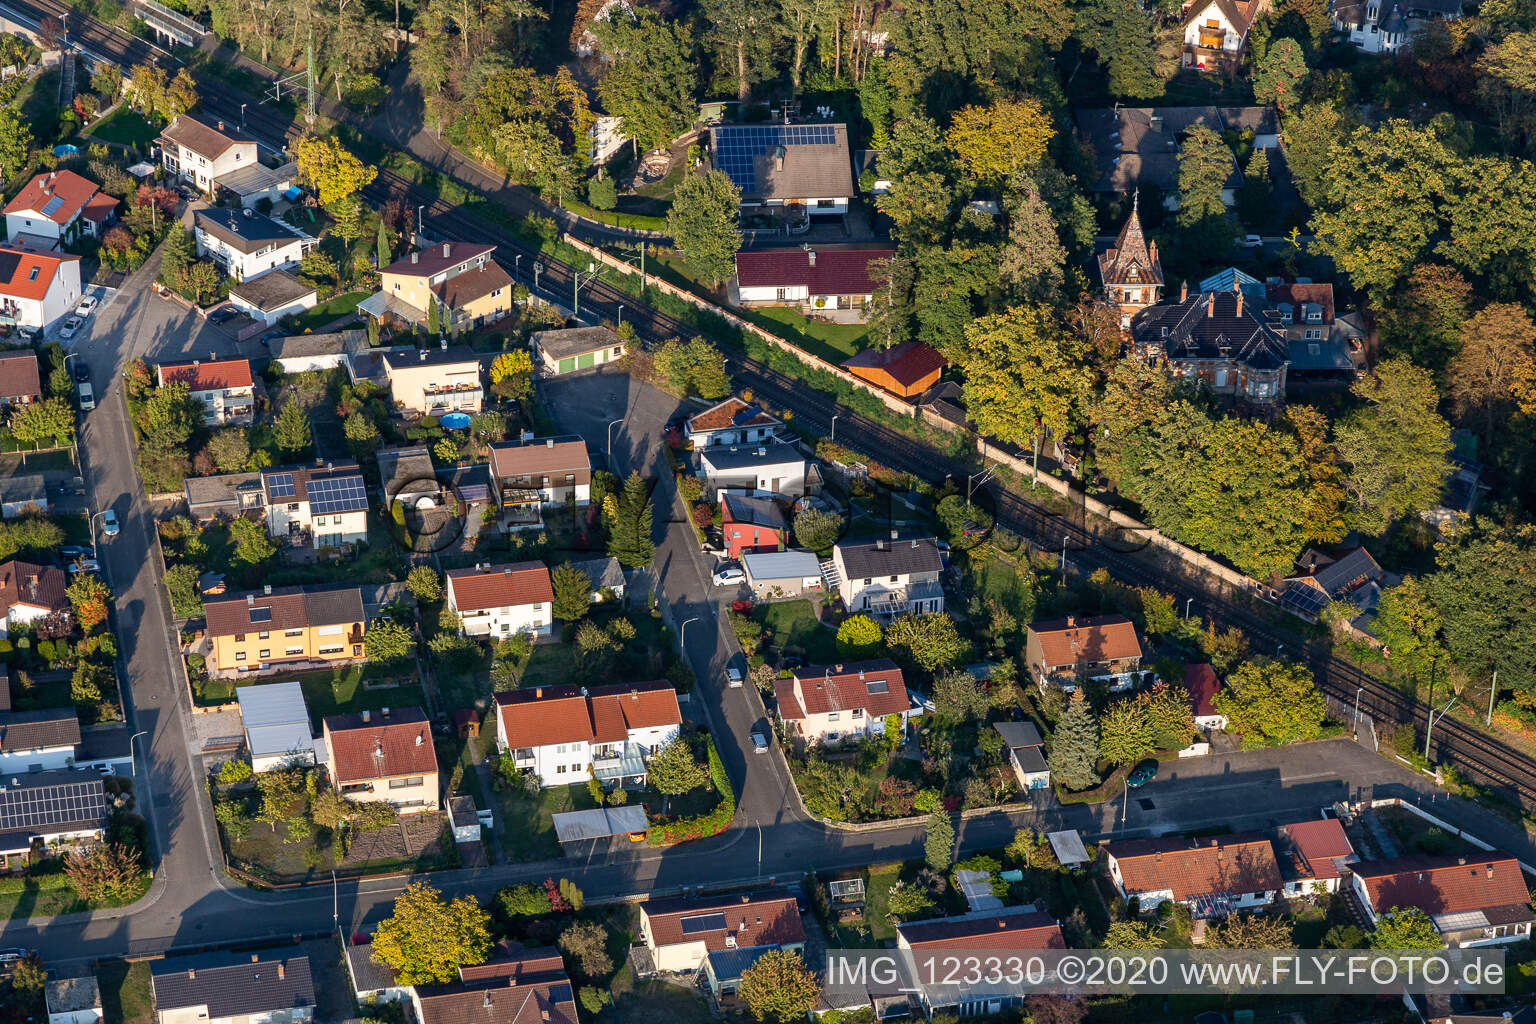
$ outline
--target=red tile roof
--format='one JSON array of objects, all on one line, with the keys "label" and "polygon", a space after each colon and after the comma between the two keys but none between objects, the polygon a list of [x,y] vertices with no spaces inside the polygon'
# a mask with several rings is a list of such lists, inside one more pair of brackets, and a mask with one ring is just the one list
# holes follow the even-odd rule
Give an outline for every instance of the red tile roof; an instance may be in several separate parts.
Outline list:
[{"label": "red tile roof", "polygon": [[1142,657],[1143,651],[1134,626],[1128,618],[1118,615],[1103,615],[1094,617],[1069,618],[1031,624],[1028,632],[1037,638],[1047,669],[1090,663]]},{"label": "red tile roof", "polygon": [[[100,191],[97,184],[72,171],[64,170],[36,175],[3,210],[5,214],[34,213],[60,226],[68,225]],[[53,199],[59,199],[60,203],[50,212],[43,213]],[[108,198],[114,207],[117,200]]]},{"label": "red tile roof", "polygon": [[460,968],[460,980],[444,985],[419,985],[416,989],[423,1024],[578,1024],[579,1019],[571,983],[558,953],[547,949],[520,951],[506,947],[483,965]]},{"label": "red tile roof", "polygon": [[186,384],[191,392],[209,391],[253,387],[253,379],[248,359],[232,359],[160,364],[158,368],[159,382],[162,387],[169,382],[181,382]]},{"label": "red tile roof", "polygon": [[99,192],[89,200],[81,211],[81,215],[84,219],[98,223],[106,221],[116,209],[119,204],[119,199],[105,193]]},{"label": "red tile roof", "polygon": [[447,573],[448,586],[454,607],[462,611],[549,603],[553,601],[552,581],[548,568],[542,562],[529,561],[512,564],[492,565],[484,570],[473,568],[452,570]]},{"label": "red tile roof", "polygon": [[740,287],[780,287],[799,285],[807,287],[811,295],[871,295],[882,279],[871,276],[870,263],[893,258],[894,250],[886,248],[813,248],[740,251],[736,257],[737,279]]},{"label": "red tile roof", "polygon": [[872,717],[898,714],[910,708],[902,671],[889,658],[831,666],[808,666],[796,673],[792,679],[776,681],[775,688],[781,715],[786,718],[803,718],[808,715],[859,708]]},{"label": "red tile roof", "polygon": [[1335,860],[1354,856],[1354,851],[1340,821],[1334,817],[1290,824],[1282,826],[1282,831],[1290,840],[1313,877],[1321,879],[1335,878],[1341,876]]},{"label": "red tile roof", "polygon": [[564,485],[564,481],[555,479],[554,474],[575,473],[577,484],[590,483],[590,461],[585,442],[575,437],[562,438],[539,438],[526,442],[504,442],[490,445],[490,463],[493,475],[498,479],[528,475],[550,475],[553,483]]},{"label": "red tile roof", "polygon": [[935,372],[943,369],[947,364],[943,356],[934,349],[922,342],[908,341],[887,350],[871,348],[858,353],[843,363],[843,367],[860,376],[868,376],[858,371],[880,370],[903,387],[913,387]]},{"label": "red tile roof", "polygon": [[0,564],[0,616],[8,615],[11,608],[18,605],[43,608],[53,612],[69,612],[70,605],[65,592],[68,584],[66,574],[60,569],[19,560],[12,560]]},{"label": "red tile roof", "polygon": [[387,719],[382,712],[370,715],[370,722],[364,722],[360,714],[329,716],[322,722],[331,757],[330,771],[337,782],[342,784],[394,777],[436,774],[438,769],[429,723],[425,712],[418,708],[391,709]]},{"label": "red tile roof", "polygon": [[[657,948],[687,942],[703,941],[708,951],[717,952],[727,948],[726,937],[734,937],[736,948],[764,945],[788,945],[805,942],[805,934],[794,896],[773,893],[741,893],[706,897],[651,900],[641,904],[651,946]],[[699,920],[685,933],[682,921],[689,918],[705,918],[709,915],[722,915],[724,927],[700,929],[696,926],[712,922]]]},{"label": "red tile roof", "polygon": [[1531,898],[1517,861],[1507,854],[1492,852],[1475,856],[1410,857],[1358,863],[1352,868],[1366,886],[1373,909],[1382,913],[1395,907],[1417,907],[1432,915],[1468,911],[1523,907],[1528,911]]},{"label": "red tile roof", "polygon": [[24,397],[41,398],[40,370],[36,352],[28,348],[0,352],[0,396],[12,399]]},{"label": "red tile roof", "polygon": [[675,689],[665,679],[633,683],[620,683],[590,688],[585,696],[576,686],[545,687],[496,693],[495,698],[508,744],[513,747],[534,747],[573,742],[605,743],[625,741],[630,730],[682,724],[682,718]]},{"label": "red tile roof", "polygon": [[62,264],[80,260],[79,256],[60,253],[42,252],[16,244],[0,245],[0,289],[0,296],[39,300],[45,297]]},{"label": "red tile roof", "polygon": [[1062,949],[1066,947],[1059,925],[1050,915],[1042,912],[1020,913],[999,912],[976,916],[968,915],[958,919],[939,919],[900,925],[897,930],[914,952],[947,948],[1008,951],[1013,950]]},{"label": "red tile roof", "polygon": [[1214,716],[1218,714],[1213,705],[1213,698],[1220,692],[1221,684],[1212,666],[1208,663],[1186,664],[1184,675],[1184,684],[1189,693],[1193,716],[1197,718]]},{"label": "red tile roof", "polygon": [[782,421],[738,397],[732,396],[686,420],[686,427],[689,432],[710,431],[732,428],[777,425]]},{"label": "red tile roof", "polygon": [[1203,896],[1246,893],[1281,889],[1283,883],[1270,840],[1257,833],[1249,832],[1208,838],[1168,837],[1103,843],[1103,849],[1116,859],[1125,890],[1131,894],[1171,890],[1174,900],[1185,901]]}]

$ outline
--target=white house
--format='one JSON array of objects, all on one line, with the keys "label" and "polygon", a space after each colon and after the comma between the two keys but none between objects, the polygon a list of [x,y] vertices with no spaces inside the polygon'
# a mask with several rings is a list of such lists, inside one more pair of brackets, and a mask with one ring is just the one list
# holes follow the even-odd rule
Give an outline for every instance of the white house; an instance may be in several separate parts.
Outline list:
[{"label": "white house", "polygon": [[254,416],[254,385],[249,360],[233,359],[160,364],[157,369],[159,387],[174,382],[187,384],[190,398],[202,404],[205,426],[249,425]]},{"label": "white house", "polygon": [[73,766],[82,736],[74,707],[21,711],[10,710],[8,688],[5,695],[5,710],[0,712],[0,772],[7,775],[69,768]]},{"label": "white house", "polygon": [[848,612],[869,612],[876,615],[894,616],[910,612],[917,614],[935,614],[944,611],[944,593],[939,581],[943,565],[935,537],[838,543],[833,550],[831,582],[837,589]]},{"label": "white house", "polygon": [[1347,34],[1349,41],[1366,54],[1391,53],[1403,47],[1424,23],[1434,20],[1460,18],[1463,13],[1462,0],[1341,0],[1330,5],[1333,25],[1336,30]]},{"label": "white house", "polygon": [[78,303],[81,295],[80,256],[42,250],[12,242],[0,246],[0,323],[45,330],[70,313]]},{"label": "white house", "polygon": [[102,838],[107,822],[107,805],[104,781],[97,773],[68,770],[45,770],[26,773],[6,774],[0,778],[0,821],[5,822],[5,830],[0,833],[0,870],[7,870],[13,866],[25,866],[34,841],[50,848],[67,843],[98,841]]},{"label": "white house", "polygon": [[535,509],[572,500],[579,506],[590,502],[591,462],[585,442],[575,435],[545,438],[529,438],[519,441],[490,444],[490,469],[497,502],[504,513],[514,509]]},{"label": "white house", "polygon": [[512,754],[516,768],[536,773],[545,787],[585,783],[589,777],[617,785],[644,784],[647,759],[679,735],[682,718],[676,692],[665,680],[633,683],[619,683],[586,689],[570,686],[525,689],[496,693],[498,741],[502,749]]},{"label": "white house", "polygon": [[1373,927],[1383,915],[1396,908],[1417,908],[1426,912],[1448,945],[1460,948],[1511,944],[1529,939],[1535,916],[1519,862],[1508,854],[1492,851],[1476,855],[1412,856],[1376,861],[1366,861],[1354,864],[1350,882]]},{"label": "white house", "polygon": [[102,192],[97,184],[70,170],[47,172],[36,176],[4,207],[8,239],[16,240],[22,235],[52,243],[73,242],[83,237],[100,238],[120,201]]},{"label": "white house", "polygon": [[310,765],[315,764],[315,743],[311,730],[310,719],[300,682],[290,681],[239,687],[236,692],[247,746],[255,772],[263,772],[295,763]]},{"label": "white house", "polygon": [[103,1018],[103,1009],[99,986],[95,977],[88,976],[49,980],[45,985],[45,1000],[48,1013],[48,1024],[98,1024]]},{"label": "white house", "polygon": [[345,953],[346,964],[354,995],[359,1005],[365,1008],[376,1004],[398,1002],[409,999],[412,988],[399,983],[392,969],[374,958],[371,942],[348,942]]},{"label": "white house", "polygon": [[794,895],[781,891],[652,899],[640,904],[640,935],[658,971],[678,973],[702,969],[712,955],[765,948],[804,949],[806,937]]},{"label": "white house", "polygon": [[1359,860],[1338,818],[1320,818],[1312,820],[1279,826],[1279,846],[1283,854],[1279,861],[1285,882],[1284,893],[1289,899],[1312,895],[1317,889],[1330,893],[1338,892],[1348,867]]},{"label": "white house", "polygon": [[793,734],[812,744],[837,744],[883,733],[885,717],[892,715],[900,716],[903,736],[911,707],[901,670],[888,658],[830,666],[808,666],[796,671],[790,679],[775,681],[775,694],[779,717]]},{"label": "white house", "polygon": [[1026,955],[1031,951],[1067,948],[1058,922],[1048,914],[1030,905],[975,910],[964,914],[899,924],[897,928],[897,949],[906,955],[924,1013],[931,1020],[937,1010],[951,1010],[961,1017],[999,1013],[1024,1002],[1024,989],[994,976],[949,980],[943,965],[954,958],[956,950],[981,951],[1000,957]]},{"label": "white house", "polygon": [[796,444],[770,440],[762,443],[743,445],[719,445],[705,448],[698,453],[699,465],[698,475],[716,490],[731,488],[770,492],[795,497],[805,491],[808,464]]},{"label": "white house", "polygon": [[222,951],[164,958],[150,962],[151,991],[158,1024],[309,1024],[315,1017],[316,999],[309,958],[289,949],[252,952]]},{"label": "white house", "polygon": [[287,316],[299,314],[314,307],[318,301],[316,288],[281,270],[271,270],[259,276],[242,281],[229,290],[229,305],[254,319],[270,326]]},{"label": "white house", "polygon": [[711,128],[711,164],[725,173],[738,188],[744,213],[763,207],[782,207],[799,219],[811,216],[844,216],[855,190],[846,124],[721,124]]},{"label": "white house", "polygon": [[213,193],[218,177],[258,164],[258,149],[255,141],[227,127],[224,121],[206,121],[188,114],[181,114],[163,130],[159,139],[162,164],[171,175],[192,184],[205,193]]},{"label": "white house", "polygon": [[688,418],[684,423],[683,437],[697,449],[720,445],[750,445],[771,440],[783,422],[760,408],[737,397],[732,396]]},{"label": "white house", "polygon": [[364,710],[359,713],[328,716],[323,720],[321,742],[327,754],[327,769],[339,792],[351,800],[390,804],[399,815],[434,812],[441,808],[439,770],[427,715],[421,708],[385,708],[378,712]]},{"label": "white house", "polygon": [[298,266],[305,248],[315,240],[269,217],[251,210],[231,208],[212,208],[198,211],[193,218],[198,256],[209,258],[224,272],[240,283],[275,269]]},{"label": "white house", "polygon": [[1255,831],[1211,837],[1193,838],[1174,836],[1101,843],[1110,878],[1121,896],[1138,898],[1141,912],[1149,912],[1169,899],[1189,906],[1195,918],[1221,918],[1233,911],[1264,907],[1280,895],[1284,885],[1270,840]]},{"label": "white house", "polygon": [[808,592],[821,592],[824,588],[820,563],[815,554],[807,551],[748,551],[741,556],[741,562],[747,585],[756,597],[762,600],[796,597]]},{"label": "white house", "polygon": [[1194,663],[1185,665],[1184,684],[1190,696],[1191,709],[1195,726],[1204,731],[1223,731],[1228,723],[1227,717],[1217,709],[1214,699],[1221,691],[1221,683],[1212,666],[1207,663]]},{"label": "white house", "polygon": [[1195,0],[1184,8],[1182,19],[1184,48],[1182,62],[1184,66],[1204,71],[1232,71],[1240,64],[1252,24],[1258,15],[1267,5],[1267,0]]},{"label": "white house", "polygon": [[1069,693],[1083,680],[1104,681],[1114,692],[1129,689],[1141,680],[1140,666],[1144,651],[1132,620],[1120,615],[1100,615],[1059,619],[1029,624],[1026,639],[1026,668],[1042,691],[1053,685]]},{"label": "white house", "polygon": [[995,730],[1003,739],[1009,762],[1020,788],[1027,791],[1049,788],[1050,783],[1050,771],[1044,756],[1042,737],[1034,723],[1028,721],[1020,722],[1007,721],[994,723]]},{"label": "white house", "polygon": [[335,462],[317,462],[314,466],[276,468],[263,471],[261,479],[266,509],[266,520],[269,536],[302,544],[306,536],[314,549],[366,542],[368,535],[368,497],[362,474],[356,462],[344,460]]},{"label": "white house", "polygon": [[746,307],[785,306],[796,308],[809,315],[822,316],[844,323],[863,322],[874,292],[884,285],[879,265],[896,255],[891,248],[850,245],[812,247],[808,244],[801,248],[741,251],[736,256],[736,273],[729,293],[733,302]]},{"label": "white house", "polygon": [[469,569],[450,570],[447,574],[446,606],[459,616],[463,634],[471,636],[488,636],[499,639],[515,634],[523,634],[538,638],[551,636],[553,629],[553,591],[549,569],[541,562],[529,561],[502,565],[481,564]]},{"label": "white house", "polygon": [[68,580],[64,571],[52,566],[44,566],[20,560],[13,560],[0,564],[0,612],[10,629],[27,626],[48,615],[70,615],[71,608],[66,592]]}]

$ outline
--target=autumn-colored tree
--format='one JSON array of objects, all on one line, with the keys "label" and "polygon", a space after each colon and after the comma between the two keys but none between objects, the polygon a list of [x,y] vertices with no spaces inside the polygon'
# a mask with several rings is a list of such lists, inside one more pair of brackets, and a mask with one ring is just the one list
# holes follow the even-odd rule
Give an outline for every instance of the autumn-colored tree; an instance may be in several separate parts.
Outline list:
[{"label": "autumn-colored tree", "polygon": [[484,964],[490,950],[489,916],[471,896],[445,901],[439,890],[425,883],[417,882],[409,885],[395,901],[393,915],[379,924],[373,938],[374,957],[393,970],[396,980],[406,985],[456,982],[460,967]]},{"label": "autumn-colored tree", "polygon": [[803,1019],[820,998],[820,985],[798,951],[774,949],[762,955],[742,973],[738,993],[757,1020],[771,1024],[786,1024]]},{"label": "autumn-colored tree", "polygon": [[966,328],[963,365],[965,373],[964,401],[980,432],[1026,448],[1034,443],[1042,427],[1062,439],[1086,419],[1094,374],[1086,365],[1086,346],[1046,307],[1018,308],[978,319]]},{"label": "autumn-colored tree", "polygon": [[1039,163],[1055,133],[1052,118],[1035,98],[1025,97],[1020,99],[998,99],[986,107],[967,106],[955,114],[945,137],[946,142],[972,177],[989,182],[1007,180],[1020,170]]},{"label": "autumn-colored tree", "polygon": [[1485,443],[1491,443],[1498,427],[1505,422],[1519,401],[1536,383],[1536,353],[1532,340],[1536,335],[1536,325],[1521,305],[1510,303],[1493,303],[1478,311],[1462,328],[1460,350],[1448,367],[1449,392],[1460,421],[1476,425]]},{"label": "autumn-colored tree", "polygon": [[364,163],[346,149],[334,135],[312,136],[299,139],[292,147],[293,156],[301,177],[315,192],[320,206],[330,207],[333,203],[349,198],[372,182],[377,177],[377,169]]},{"label": "autumn-colored tree", "polygon": [[92,573],[79,573],[66,589],[66,594],[71,605],[75,619],[83,632],[88,634],[106,620],[111,593],[105,583]]}]

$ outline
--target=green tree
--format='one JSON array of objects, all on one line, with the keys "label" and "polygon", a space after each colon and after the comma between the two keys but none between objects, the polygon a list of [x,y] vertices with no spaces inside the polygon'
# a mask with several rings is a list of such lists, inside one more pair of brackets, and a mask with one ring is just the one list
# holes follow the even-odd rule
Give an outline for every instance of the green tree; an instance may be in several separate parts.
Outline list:
[{"label": "green tree", "polygon": [[184,563],[170,566],[165,572],[165,582],[174,615],[178,618],[193,618],[203,614],[203,602],[197,587],[199,573],[196,566]]},{"label": "green tree", "polygon": [[369,660],[378,663],[399,663],[411,657],[415,648],[415,639],[407,627],[388,618],[378,618],[369,625],[364,638],[364,649]]},{"label": "green tree", "polygon": [[1086,366],[1086,346],[1045,307],[1011,309],[1006,313],[987,316],[972,323],[965,331],[964,401],[980,432],[1014,444],[1030,447],[1042,427],[1062,439],[1084,418],[1094,379]]},{"label": "green tree", "polygon": [[674,393],[685,396],[695,394],[706,399],[721,398],[730,392],[729,381],[724,368],[724,358],[720,351],[706,339],[699,337],[685,343],[673,338],[663,343],[653,354],[653,362],[659,381]]},{"label": "green tree", "polygon": [[678,738],[659,750],[648,764],[648,773],[651,784],[660,792],[669,796],[680,795],[703,786],[709,782],[708,772],[695,758],[691,744],[684,738]]},{"label": "green tree", "polygon": [[38,402],[21,405],[12,413],[9,426],[16,439],[28,444],[65,446],[72,443],[75,431],[75,412],[66,399],[58,398],[48,398]]},{"label": "green tree", "polygon": [[1299,103],[1302,84],[1309,73],[1301,47],[1294,39],[1283,37],[1274,41],[1264,56],[1256,62],[1253,80],[1255,101],[1264,105],[1274,104],[1283,116]]},{"label": "green tree", "polygon": [[526,397],[531,389],[532,363],[529,355],[525,350],[518,349],[500,353],[492,363],[490,370],[493,393],[503,398],[519,400]]},{"label": "green tree", "polygon": [[208,441],[208,450],[218,469],[223,473],[231,473],[243,471],[250,462],[250,448],[246,429],[239,427],[230,427],[215,432]]},{"label": "green tree", "polygon": [[296,397],[291,397],[283,405],[274,423],[274,437],[280,449],[290,456],[296,456],[307,451],[314,442],[308,416]]},{"label": "green tree", "polygon": [[1058,297],[1065,282],[1064,269],[1069,257],[1055,219],[1048,204],[1033,180],[1015,178],[1016,186],[1004,202],[1008,217],[1008,236],[1000,252],[998,270],[1000,279],[1012,287],[1012,297],[1025,302],[1049,302]]},{"label": "green tree", "polygon": [[742,973],[738,993],[757,1021],[785,1024],[804,1019],[820,998],[820,987],[813,972],[808,968],[799,952],[794,950],[773,949],[764,954]]},{"label": "green tree", "polygon": [[19,553],[42,554],[58,547],[65,541],[64,533],[61,527],[45,516],[37,514],[25,514],[15,519],[0,522],[0,560],[6,560]]},{"label": "green tree", "polygon": [[72,852],[65,861],[64,870],[72,888],[80,899],[92,902],[121,901],[141,894],[146,874],[139,857],[134,851],[122,844],[110,842],[96,844],[85,849]]},{"label": "green tree", "polygon": [[562,951],[575,960],[581,973],[590,978],[596,978],[612,971],[612,962],[606,950],[608,932],[602,925],[589,921],[574,921],[559,935],[558,944]]},{"label": "green tree", "polygon": [[937,716],[946,722],[957,723],[985,717],[991,706],[989,696],[980,681],[962,668],[939,673],[933,681],[932,698]]},{"label": "green tree", "polygon": [[936,908],[932,895],[926,887],[918,884],[909,884],[898,881],[888,892],[887,901],[887,917],[892,924],[931,916]]},{"label": "green tree", "polygon": [[1362,404],[1341,418],[1335,427],[1335,446],[1347,471],[1347,486],[1354,503],[1356,526],[1371,534],[1380,534],[1397,518],[1435,506],[1451,469],[1448,457],[1452,449],[1449,424],[1436,412],[1440,396],[1428,372],[1399,357],[1379,362],[1374,373],[1360,376],[1350,390]]},{"label": "green tree", "polygon": [[348,447],[354,457],[360,458],[378,449],[381,435],[378,428],[372,419],[360,409],[350,412],[343,421],[343,434]]},{"label": "green tree", "polygon": [[373,938],[374,957],[393,970],[396,980],[403,985],[445,984],[457,980],[459,968],[484,963],[490,951],[489,915],[469,896],[446,902],[438,890],[425,883],[415,881],[395,900],[393,915],[379,924]]},{"label": "green tree", "polygon": [[590,23],[600,49],[609,59],[597,84],[598,95],[607,111],[621,118],[624,131],[646,150],[664,147],[690,127],[697,112],[698,71],[689,22],[664,18],[641,7],[630,17],[599,19]]},{"label": "green tree", "polygon": [[382,217],[378,220],[375,243],[377,265],[381,269],[389,265],[392,261],[392,257],[387,229]]},{"label": "green tree", "polygon": [[1442,620],[1439,612],[1430,598],[1427,587],[1418,577],[1404,576],[1401,583],[1384,591],[1380,597],[1372,631],[1385,647],[1393,667],[1418,679],[1426,676],[1437,662],[1445,657],[1445,649],[1440,639]]},{"label": "green tree", "polygon": [[848,616],[838,627],[836,642],[839,655],[853,660],[871,656],[878,648],[883,638],[883,633],[879,624],[869,616],[861,614]]},{"label": "green tree", "polygon": [[909,612],[897,618],[886,630],[886,641],[889,647],[901,649],[910,660],[924,671],[930,673],[958,663],[969,650],[969,644],[959,633],[952,618],[944,613],[920,615]]},{"label": "green tree", "polygon": [[1243,664],[1228,676],[1226,689],[1216,695],[1213,702],[1218,712],[1227,717],[1229,730],[1271,745],[1279,745],[1315,739],[1320,736],[1326,713],[1326,705],[1310,671],[1303,666],[1261,658]]},{"label": "green tree", "polygon": [[441,309],[434,295],[429,295],[426,322],[426,330],[429,335],[441,335],[445,328]]},{"label": "green tree", "polygon": [[407,588],[419,602],[433,602],[439,600],[443,593],[442,579],[434,568],[428,565],[418,565],[412,567],[405,580]]},{"label": "green tree", "polygon": [[1296,949],[1291,923],[1284,917],[1255,914],[1229,913],[1222,923],[1209,930],[1206,945],[1216,949],[1277,950]]},{"label": "green tree", "polygon": [[1118,921],[1110,924],[1105,936],[1103,945],[1105,949],[1150,950],[1161,949],[1164,944],[1163,938],[1153,930],[1149,923],[1141,921]]},{"label": "green tree", "polygon": [[1235,166],[1233,154],[1217,133],[1205,125],[1196,125],[1190,129],[1178,156],[1177,169],[1178,210],[1176,220],[1187,236],[1195,238],[1218,253],[1229,247],[1235,234],[1222,194]]},{"label": "green tree", "polygon": [[1394,301],[1381,309],[1378,320],[1384,354],[1389,357],[1400,356],[1429,369],[1440,379],[1461,347],[1463,327],[1471,315],[1472,287],[1458,270],[1438,264],[1428,263],[1415,266],[1409,274],[1402,290],[1394,296]]},{"label": "green tree", "polygon": [[590,578],[581,570],[566,562],[554,570],[551,574],[554,598],[552,608],[554,617],[573,623],[585,617],[590,612],[592,585]]},{"label": "green tree", "polygon": [[1052,120],[1038,100],[1031,97],[1019,99],[999,99],[985,107],[969,106],[956,112],[945,135],[946,142],[972,177],[984,183],[1008,180],[1021,170],[1027,170],[1044,158],[1047,146],[1056,133]]},{"label": "green tree", "polygon": [[1072,695],[1065,710],[1058,720],[1051,738],[1048,763],[1053,778],[1071,791],[1092,788],[1101,781],[1096,769],[1099,744],[1099,725],[1080,687]]},{"label": "green tree", "polygon": [[264,562],[274,554],[276,549],[271,540],[264,525],[245,517],[236,517],[230,521],[229,532],[235,545],[234,560],[247,565],[256,565]]},{"label": "green tree", "polygon": [[1445,940],[1438,932],[1428,914],[1418,907],[1393,908],[1380,915],[1369,938],[1371,948],[1383,950],[1437,950],[1445,948]]},{"label": "green tree", "polygon": [[650,564],[654,556],[654,543],[651,536],[652,524],[652,504],[646,483],[637,472],[632,472],[619,495],[610,495],[614,509],[607,516],[609,531],[608,553],[619,560],[626,568],[639,568]]},{"label": "green tree", "polygon": [[1536,527],[1518,523],[1505,524],[1480,517],[1462,526],[1439,547],[1436,571],[1424,580],[1429,599],[1442,618],[1441,630],[1446,648],[1458,666],[1475,679],[1485,680],[1497,670],[1500,685],[1522,691],[1536,690],[1536,571]]},{"label": "green tree", "polygon": [[531,884],[521,884],[499,890],[497,894],[498,901],[508,917],[540,917],[550,913],[552,908],[550,898],[542,886]]},{"label": "green tree", "polygon": [[587,202],[596,209],[606,211],[614,209],[617,203],[618,197],[616,186],[610,176],[593,177],[587,184]]},{"label": "green tree", "polygon": [[953,861],[956,833],[948,813],[942,810],[936,810],[929,817],[925,825],[924,847],[926,864],[933,870],[941,872],[947,871]]},{"label": "green tree", "polygon": [[1123,697],[1108,703],[1099,719],[1099,756],[1111,765],[1118,766],[1133,764],[1150,755],[1157,748],[1153,741],[1145,703],[1134,697]]},{"label": "green tree", "polygon": [[686,175],[675,189],[672,206],[668,214],[668,230],[691,268],[714,287],[734,273],[735,256],[742,243],[742,235],[738,225],[738,211],[741,198],[739,190],[723,172],[712,170],[705,174]]},{"label": "green tree", "polygon": [[19,108],[8,104],[0,108],[0,169],[7,180],[17,175],[27,167],[33,140],[30,128],[21,116]]},{"label": "green tree", "polygon": [[816,552],[825,552],[830,550],[832,546],[841,535],[845,525],[844,520],[837,514],[812,507],[808,507],[796,513],[793,522],[794,541],[801,547]]}]

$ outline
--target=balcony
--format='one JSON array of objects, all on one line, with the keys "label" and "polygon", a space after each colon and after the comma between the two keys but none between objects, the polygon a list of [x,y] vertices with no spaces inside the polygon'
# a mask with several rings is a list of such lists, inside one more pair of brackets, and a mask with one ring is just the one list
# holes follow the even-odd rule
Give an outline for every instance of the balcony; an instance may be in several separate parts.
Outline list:
[{"label": "balcony", "polygon": [[621,785],[630,780],[643,781],[646,769],[643,750],[639,745],[627,742],[620,746],[600,748],[593,752],[592,766],[595,777],[601,783],[616,782]]}]

